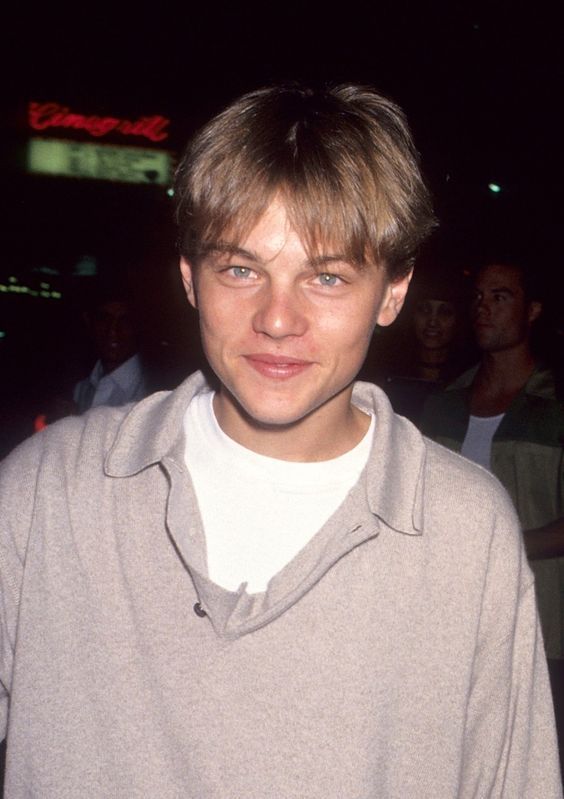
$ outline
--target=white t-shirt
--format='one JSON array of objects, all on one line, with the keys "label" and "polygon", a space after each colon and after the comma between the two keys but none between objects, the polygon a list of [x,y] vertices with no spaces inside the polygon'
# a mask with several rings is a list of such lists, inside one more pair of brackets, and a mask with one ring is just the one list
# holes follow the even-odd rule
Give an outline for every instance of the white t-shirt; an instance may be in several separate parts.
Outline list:
[{"label": "white t-shirt", "polygon": [[185,414],[184,427],[187,442],[185,460],[194,484],[206,537],[208,569],[208,576],[215,583],[229,590],[237,590],[244,581],[250,594],[266,590],[269,580],[294,558],[336,510],[357,481],[367,461],[372,443],[375,422],[373,416],[369,429],[359,444],[343,455],[327,461],[308,463],[284,461],[257,454],[234,441],[221,430],[213,410],[213,391],[204,391],[193,398]]},{"label": "white t-shirt", "polygon": [[469,421],[467,432],[462,445],[461,452],[462,455],[487,469],[491,471],[491,449],[493,437],[503,418],[504,413],[490,417],[479,417],[471,415]]}]

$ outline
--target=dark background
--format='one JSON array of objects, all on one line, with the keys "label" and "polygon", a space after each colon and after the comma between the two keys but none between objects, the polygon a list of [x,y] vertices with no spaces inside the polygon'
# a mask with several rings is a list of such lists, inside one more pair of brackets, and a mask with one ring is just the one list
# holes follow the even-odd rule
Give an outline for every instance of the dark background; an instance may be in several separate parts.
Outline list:
[{"label": "dark background", "polygon": [[[4,91],[2,226],[0,282],[15,274],[21,282],[37,280],[37,267],[53,269],[65,296],[63,302],[33,302],[28,298],[0,297],[0,408],[4,441],[13,442],[29,429],[29,420],[57,389],[66,389],[90,364],[91,355],[79,320],[87,282],[73,278],[74,265],[85,255],[95,256],[101,275],[128,271],[140,314],[144,347],[155,363],[163,364],[170,384],[190,370],[199,358],[194,320],[183,299],[176,270],[170,199],[162,187],[25,176],[20,156],[27,137],[25,112],[28,101],[55,101],[81,113],[125,117],[159,114],[171,117],[169,146],[177,152],[200,123],[243,91],[278,80],[299,80],[312,84],[345,81],[370,83],[402,105],[412,126],[439,215],[438,250],[453,270],[469,270],[491,245],[515,252],[532,265],[546,290],[548,318],[562,331],[562,231],[564,162],[562,156],[563,38],[560,3],[552,2],[396,2],[306,3],[184,3],[180,10],[171,4],[30,4],[3,12],[2,74]],[[487,189],[491,181],[502,186],[498,195]]]}]

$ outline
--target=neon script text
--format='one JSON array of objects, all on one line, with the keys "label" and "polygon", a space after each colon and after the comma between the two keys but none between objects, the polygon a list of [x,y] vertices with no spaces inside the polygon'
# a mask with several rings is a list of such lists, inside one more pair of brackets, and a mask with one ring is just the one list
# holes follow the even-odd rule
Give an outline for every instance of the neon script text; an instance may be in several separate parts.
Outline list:
[{"label": "neon script text", "polygon": [[44,103],[30,102],[28,108],[28,119],[30,127],[35,130],[44,130],[54,127],[60,127],[78,130],[84,130],[94,137],[102,137],[111,132],[117,132],[127,136],[139,136],[144,137],[154,142],[158,142],[168,138],[169,133],[165,130],[169,124],[170,119],[158,115],[142,117],[134,121],[115,117],[88,116],[71,112],[69,108],[56,103]]}]

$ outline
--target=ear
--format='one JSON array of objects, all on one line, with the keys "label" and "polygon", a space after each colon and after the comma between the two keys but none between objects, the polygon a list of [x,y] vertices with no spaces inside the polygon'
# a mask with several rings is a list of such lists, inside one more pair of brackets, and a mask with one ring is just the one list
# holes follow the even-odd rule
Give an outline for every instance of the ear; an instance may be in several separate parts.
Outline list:
[{"label": "ear", "polygon": [[394,322],[403,306],[413,271],[412,269],[408,274],[392,282],[388,282],[385,290],[384,297],[377,316],[377,324],[381,326],[389,326]]},{"label": "ear", "polygon": [[197,308],[196,291],[195,293],[193,271],[192,267],[184,257],[181,257],[180,262],[180,268],[184,289],[189,302],[195,308]]},{"label": "ear", "polygon": [[541,315],[542,311],[542,303],[538,301],[530,301],[528,308],[528,319],[529,323],[533,323]]}]

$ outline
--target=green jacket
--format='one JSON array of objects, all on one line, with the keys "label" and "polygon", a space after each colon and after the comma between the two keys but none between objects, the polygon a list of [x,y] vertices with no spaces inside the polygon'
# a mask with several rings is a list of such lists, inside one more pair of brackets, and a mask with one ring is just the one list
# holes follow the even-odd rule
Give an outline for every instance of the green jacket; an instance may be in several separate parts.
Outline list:
[{"label": "green jacket", "polygon": [[[513,501],[524,529],[534,529],[564,516],[564,405],[557,397],[554,376],[550,370],[537,368],[523,389],[511,404],[493,437],[491,456],[492,471],[503,484]],[[423,434],[455,451],[460,451],[468,427],[470,390],[479,367],[475,367],[462,375],[443,392],[430,397],[424,409],[421,426]],[[531,564],[536,576],[539,606],[548,657],[564,657],[564,559],[535,560]]]}]

